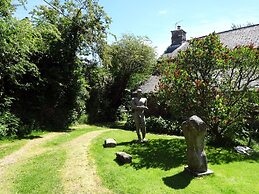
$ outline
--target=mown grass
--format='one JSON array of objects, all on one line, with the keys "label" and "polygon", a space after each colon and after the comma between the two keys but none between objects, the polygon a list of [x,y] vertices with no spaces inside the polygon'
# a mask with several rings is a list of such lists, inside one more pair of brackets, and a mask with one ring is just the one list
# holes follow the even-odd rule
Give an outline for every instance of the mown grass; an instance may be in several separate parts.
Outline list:
[{"label": "mown grass", "polygon": [[47,133],[48,132],[37,131],[33,131],[31,134],[19,139],[15,138],[11,139],[4,139],[0,140],[0,159],[18,150],[27,143],[29,139],[32,139],[40,137],[42,135]]},{"label": "mown grass", "polygon": [[[210,147],[206,146],[206,152],[209,162],[209,168],[215,172],[213,175],[200,178],[195,178],[182,170],[186,164],[185,152],[186,148],[184,139],[170,136],[152,135],[148,134],[149,142],[144,144],[138,144],[131,142],[136,137],[136,133],[119,130],[105,133],[95,140],[91,147],[91,155],[95,160],[98,169],[98,173],[107,187],[116,193],[130,193],[134,194],[149,193],[235,193],[259,193],[258,175],[259,169],[259,156],[255,155],[250,157],[238,154],[231,149],[226,149]],[[131,164],[120,165],[115,160],[115,153],[118,151],[125,151],[133,156],[133,160]],[[114,148],[103,148],[102,145],[105,139],[111,137],[117,140],[118,146]]]},{"label": "mown grass", "polygon": [[106,128],[104,128],[99,127],[90,125],[78,125],[71,127],[69,131],[65,131],[67,132],[60,136],[44,144],[44,146],[49,147],[57,147],[62,144],[68,142],[77,137],[79,137],[79,136],[92,131],[102,130]]},{"label": "mown grass", "polygon": [[60,170],[64,164],[66,157],[65,150],[59,149],[49,152],[45,152],[45,153],[35,157],[28,161],[24,164],[16,169],[17,176],[14,181],[13,193],[25,193],[23,194],[30,193],[43,193],[41,194],[50,193],[62,193],[62,185],[60,177],[61,175]]},{"label": "mown grass", "polygon": [[23,194],[32,193],[43,193],[41,194],[50,193],[64,193],[61,180],[62,178],[61,171],[65,162],[67,158],[67,153],[65,148],[61,145],[68,142],[79,136],[92,131],[103,129],[99,127],[86,125],[82,125],[80,126],[72,127],[72,130],[57,137],[49,141],[42,145],[42,148],[47,148],[47,150],[52,150],[43,153],[25,162],[26,163],[18,164],[13,170],[16,175],[14,179],[11,187],[12,193],[25,193]]}]

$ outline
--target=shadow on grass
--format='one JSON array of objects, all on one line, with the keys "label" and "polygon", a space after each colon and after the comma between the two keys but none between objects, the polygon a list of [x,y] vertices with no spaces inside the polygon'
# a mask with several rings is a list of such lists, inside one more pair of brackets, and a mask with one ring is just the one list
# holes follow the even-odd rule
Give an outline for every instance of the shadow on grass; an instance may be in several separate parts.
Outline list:
[{"label": "shadow on grass", "polygon": [[42,136],[36,135],[25,135],[27,136],[18,137],[16,138],[20,140],[24,139],[28,139],[32,140],[33,139],[42,138]]},{"label": "shadow on grass", "polygon": [[131,164],[135,169],[148,168],[159,168],[164,170],[168,170],[174,167],[176,167],[186,163],[185,158],[185,152],[186,148],[184,139],[157,139],[153,140],[149,140],[148,142],[139,144],[137,143],[130,142],[120,143],[121,145],[125,145],[126,147],[125,151],[133,156],[136,160],[133,160],[132,164]]},{"label": "shadow on grass", "polygon": [[183,171],[179,173],[169,177],[166,177],[162,178],[163,181],[165,185],[166,185],[171,188],[176,189],[183,189],[187,187],[190,183],[191,181],[194,177],[185,171]]},{"label": "shadow on grass", "polygon": [[[154,139],[144,143],[139,144],[132,142],[126,142],[118,143],[117,147],[118,146],[124,146],[124,151],[132,155],[133,159],[131,164],[135,169],[148,168],[159,168],[163,170],[169,170],[176,167],[187,164],[186,157],[186,144],[184,139]],[[208,160],[209,164],[220,164],[233,162],[237,161],[252,160],[259,162],[259,156],[258,154],[250,156],[246,156],[236,153],[233,149],[229,149],[221,148],[222,149],[211,147],[206,147],[205,150]]]}]

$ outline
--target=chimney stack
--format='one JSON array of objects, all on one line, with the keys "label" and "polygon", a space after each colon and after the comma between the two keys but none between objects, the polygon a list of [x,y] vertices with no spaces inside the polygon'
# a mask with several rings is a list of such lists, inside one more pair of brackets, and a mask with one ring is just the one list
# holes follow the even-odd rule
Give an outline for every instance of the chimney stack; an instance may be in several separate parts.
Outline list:
[{"label": "chimney stack", "polygon": [[186,41],[186,32],[180,28],[182,27],[181,26],[177,26],[177,29],[173,31],[171,31],[172,36],[171,37],[171,45],[179,45],[179,46],[184,42]]}]

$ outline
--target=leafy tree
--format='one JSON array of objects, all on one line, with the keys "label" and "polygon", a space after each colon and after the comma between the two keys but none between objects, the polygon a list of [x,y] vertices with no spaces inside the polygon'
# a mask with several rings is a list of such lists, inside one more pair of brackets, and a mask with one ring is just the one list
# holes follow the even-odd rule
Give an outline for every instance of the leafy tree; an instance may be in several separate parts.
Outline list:
[{"label": "leafy tree", "polygon": [[[28,122],[35,122],[42,126],[49,127],[57,129],[61,129],[66,127],[77,119],[84,110],[86,100],[89,96],[87,89],[88,85],[85,76],[86,66],[90,62],[83,60],[91,55],[90,60],[94,60],[98,57],[102,58],[105,45],[106,33],[110,20],[101,7],[99,6],[97,1],[91,0],[67,0],[63,1],[55,0],[51,0],[48,5],[40,6],[34,10],[31,21],[35,28],[41,35],[43,42],[40,52],[36,52],[32,54],[31,59],[37,66],[39,70],[41,78],[41,82],[30,92],[21,93],[21,100],[17,105],[17,109],[22,118]],[[23,117],[25,109],[27,114]]]},{"label": "leafy tree", "polygon": [[234,140],[238,137],[244,137],[247,131],[246,126],[246,118],[249,114],[248,110],[251,105],[250,98],[250,93],[252,83],[259,79],[259,54],[258,50],[252,47],[237,47],[233,50],[223,47],[217,35],[212,34],[202,39],[194,39],[190,41],[190,46],[186,51],[180,52],[178,56],[173,61],[166,60],[161,65],[162,75],[159,93],[161,101],[165,101],[167,105],[171,108],[171,112],[179,119],[184,119],[195,114],[201,117],[209,126],[209,133],[215,142],[220,143],[226,142],[230,140]]},{"label": "leafy tree", "polygon": [[[18,129],[22,129],[21,123],[34,127],[38,126],[49,127],[59,129],[66,127],[76,119],[84,110],[86,98],[89,98],[88,89],[88,84],[85,76],[87,68],[85,67],[92,61],[96,61],[105,58],[106,38],[107,30],[110,20],[96,0],[67,0],[60,2],[59,0],[47,1],[48,5],[40,6],[33,11],[31,19],[26,18],[22,20],[18,20],[12,16],[16,6],[9,0],[3,0],[0,4],[0,53],[1,53],[0,66],[0,136],[16,134]],[[22,4],[26,2],[25,0],[19,0]]]},{"label": "leafy tree", "polygon": [[[150,75],[156,61],[154,48],[150,44],[150,40],[145,37],[140,37],[132,35],[123,35],[121,39],[113,43],[109,48],[110,64],[105,64],[106,74],[109,78],[106,79],[107,82],[104,88],[100,91],[99,89],[99,94],[102,93],[97,99],[95,95],[90,96],[94,98],[89,100],[91,105],[95,102],[99,111],[100,115],[96,115],[94,108],[91,110],[89,109],[90,118],[93,122],[100,121],[116,121],[116,113],[119,106],[121,105],[126,93],[125,88],[132,88],[136,87],[137,83],[131,80],[134,79],[140,81],[146,77],[144,76]],[[92,91],[98,93],[98,89],[94,86],[95,90]]]},{"label": "leafy tree", "polygon": [[1,124],[0,136],[10,135],[14,135],[21,130],[20,125],[20,120],[17,116],[16,112],[14,109],[14,102],[19,101],[19,97],[18,93],[21,91],[26,91],[32,88],[33,82],[39,80],[39,72],[37,66],[33,63],[30,60],[31,53],[38,52],[39,45],[41,45],[41,39],[39,33],[35,31],[33,26],[28,19],[18,20],[12,17],[12,12],[16,9],[11,3],[11,1],[1,1],[0,8],[0,51],[1,55],[0,60],[0,126]]}]

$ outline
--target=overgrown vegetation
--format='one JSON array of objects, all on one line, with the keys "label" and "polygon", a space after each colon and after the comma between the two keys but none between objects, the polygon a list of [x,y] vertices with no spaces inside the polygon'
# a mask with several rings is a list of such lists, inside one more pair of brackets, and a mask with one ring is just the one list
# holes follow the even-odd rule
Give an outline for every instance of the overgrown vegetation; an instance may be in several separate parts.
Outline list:
[{"label": "overgrown vegetation", "polygon": [[182,120],[193,115],[197,115],[203,119],[209,126],[209,135],[214,142],[221,144],[233,142],[238,139],[247,138],[250,129],[247,126],[247,119],[250,114],[251,106],[254,107],[259,98],[258,91],[253,92],[253,83],[259,79],[259,51],[251,46],[243,46],[237,47],[231,50],[223,46],[216,34],[212,34],[204,38],[191,40],[189,44],[189,48],[185,51],[180,52],[176,58],[172,60],[164,60],[161,64],[161,69],[162,75],[159,92],[160,101],[164,102],[171,110],[171,112],[177,119]]},{"label": "overgrown vegetation", "polygon": [[64,1],[54,0],[49,1],[47,5],[37,7],[32,13],[32,17],[19,20],[12,16],[15,9],[10,0],[2,0],[0,6],[0,51],[1,55],[0,64],[0,138],[12,135],[19,135],[30,132],[30,129],[39,127],[58,130],[62,130],[79,118],[79,117],[85,110],[85,105],[86,101],[89,97],[89,87],[86,76],[87,66],[94,61],[103,58],[106,46],[106,36],[110,20],[96,0],[73,1],[67,0]]},{"label": "overgrown vegetation", "polygon": [[132,35],[123,35],[122,38],[112,44],[109,48],[108,55],[110,59],[110,63],[102,67],[92,67],[94,70],[90,78],[90,84],[91,88],[90,97],[88,104],[89,122],[114,122],[116,119],[116,114],[119,108],[123,103],[125,99],[128,100],[132,90],[136,88],[143,80],[152,73],[154,66],[156,62],[154,49],[151,45],[149,39],[145,37],[140,37]]}]

